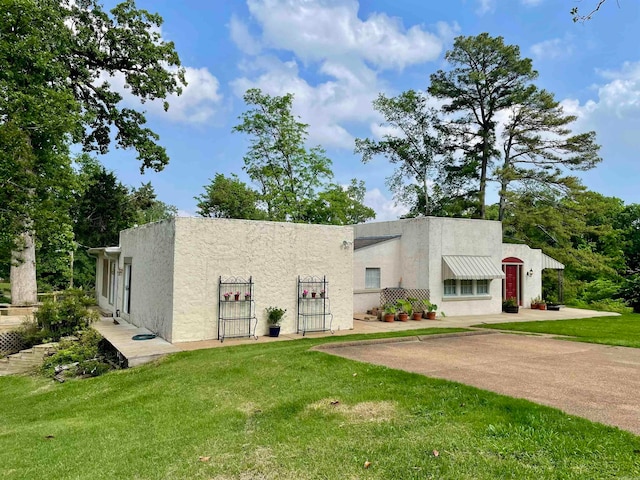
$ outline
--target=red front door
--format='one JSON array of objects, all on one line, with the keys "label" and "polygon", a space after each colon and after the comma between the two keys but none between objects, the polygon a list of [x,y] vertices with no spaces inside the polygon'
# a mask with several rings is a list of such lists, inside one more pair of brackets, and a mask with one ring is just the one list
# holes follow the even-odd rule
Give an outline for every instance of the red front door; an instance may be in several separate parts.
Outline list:
[{"label": "red front door", "polygon": [[505,298],[509,298],[513,297],[517,299],[519,304],[518,287],[518,277],[519,265],[505,265]]}]

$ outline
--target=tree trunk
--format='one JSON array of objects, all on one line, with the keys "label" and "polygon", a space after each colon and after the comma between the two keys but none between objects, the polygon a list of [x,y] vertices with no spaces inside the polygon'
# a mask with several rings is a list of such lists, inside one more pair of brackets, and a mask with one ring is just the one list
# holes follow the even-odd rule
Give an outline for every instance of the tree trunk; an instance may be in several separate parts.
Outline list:
[{"label": "tree trunk", "polygon": [[32,232],[25,232],[20,236],[25,249],[19,251],[12,252],[12,261],[10,270],[11,298],[13,305],[29,305],[37,303],[36,261],[35,248],[35,244]]}]

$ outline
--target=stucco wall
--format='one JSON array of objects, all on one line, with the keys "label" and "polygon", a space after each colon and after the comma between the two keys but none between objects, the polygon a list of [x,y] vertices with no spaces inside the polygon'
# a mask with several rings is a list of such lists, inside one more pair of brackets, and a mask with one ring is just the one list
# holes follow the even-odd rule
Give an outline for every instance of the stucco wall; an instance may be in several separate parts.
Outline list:
[{"label": "stucco wall", "polygon": [[361,313],[365,312],[373,307],[380,306],[380,289],[365,289],[365,276],[366,268],[380,268],[380,288],[398,287],[401,275],[401,238],[397,237],[383,242],[354,250],[353,269],[354,303],[354,312]]},{"label": "stucco wall", "polygon": [[524,272],[533,271],[533,275],[530,277],[525,274],[522,277],[521,289],[522,293],[522,307],[526,308],[530,308],[531,304],[531,299],[542,295],[542,251],[539,249],[533,249],[526,245],[510,244],[502,244],[502,258],[515,257],[524,262],[522,268]]},{"label": "stucco wall", "polygon": [[[168,220],[121,231],[120,240],[121,251],[118,262],[118,287],[117,304],[123,318],[135,325],[144,327],[158,334],[169,341],[173,341],[172,334],[173,265],[175,228],[173,220]],[[131,258],[132,271],[131,290],[131,314],[127,315],[124,311],[123,304],[124,264],[126,258]]]},{"label": "stucco wall", "polygon": [[281,328],[281,333],[295,333],[297,316],[297,275],[326,275],[329,282],[329,293],[334,329],[349,329],[353,327],[353,232],[351,227],[345,227],[220,219],[176,218],[175,223],[176,234],[175,250],[173,342],[190,341],[217,338],[218,300],[218,281],[220,276],[253,277],[255,306],[258,320],[257,335],[265,335],[268,331],[264,309],[270,305],[288,309]]},{"label": "stucco wall", "polygon": [[439,218],[429,217],[431,227],[429,240],[432,247],[429,253],[429,260],[431,268],[429,286],[431,294],[431,300],[439,306],[438,312],[443,311],[447,316],[468,315],[475,314],[479,315],[497,313],[502,310],[502,280],[496,278],[490,282],[489,295],[478,300],[471,297],[444,297],[443,292],[444,287],[443,278],[443,255],[462,255],[485,256],[491,257],[497,269],[501,269],[502,251],[502,227],[500,222],[483,220],[451,218]]},{"label": "stucco wall", "polygon": [[[502,297],[502,283],[500,279],[491,281],[489,295],[481,299],[465,298],[443,298],[442,255],[461,255],[490,256],[498,269],[501,265],[502,253],[502,230],[500,222],[481,220],[434,217],[420,217],[389,222],[370,223],[355,226],[355,238],[362,237],[392,235],[400,235],[398,251],[400,255],[394,274],[402,278],[402,286],[406,288],[429,288],[431,300],[439,306],[438,312],[444,311],[449,316],[461,315],[497,313],[501,311]],[[390,262],[392,253],[373,246],[364,248],[356,252],[354,263],[354,275],[363,270],[363,264],[375,260],[381,264]],[[357,307],[361,306],[357,293],[356,296]]]}]

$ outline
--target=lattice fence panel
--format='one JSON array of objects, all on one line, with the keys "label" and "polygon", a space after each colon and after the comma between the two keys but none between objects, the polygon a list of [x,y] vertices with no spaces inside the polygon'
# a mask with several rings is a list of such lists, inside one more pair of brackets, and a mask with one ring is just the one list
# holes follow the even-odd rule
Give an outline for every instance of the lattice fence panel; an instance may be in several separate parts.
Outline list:
[{"label": "lattice fence panel", "polygon": [[422,311],[425,309],[423,300],[430,300],[430,293],[429,289],[416,289],[394,288],[386,288],[381,290],[380,301],[381,310],[383,309],[385,304],[390,303],[395,304],[400,299],[406,300],[410,298],[416,299],[417,301],[412,302],[412,307],[414,311]]},{"label": "lattice fence panel", "polygon": [[7,355],[18,352],[25,347],[24,346],[21,336],[16,332],[5,332],[0,334],[0,355]]}]

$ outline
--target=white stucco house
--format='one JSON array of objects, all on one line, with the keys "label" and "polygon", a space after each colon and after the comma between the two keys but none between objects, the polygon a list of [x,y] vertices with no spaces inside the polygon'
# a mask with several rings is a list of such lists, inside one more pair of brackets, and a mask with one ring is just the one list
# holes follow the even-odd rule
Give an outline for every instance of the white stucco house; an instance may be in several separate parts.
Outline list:
[{"label": "white stucco house", "polygon": [[542,269],[563,270],[563,264],[526,245],[502,244],[502,223],[494,221],[433,217],[395,220],[346,227],[242,220],[195,218],[177,218],[132,228],[121,232],[118,246],[92,248],[89,252],[97,257],[96,296],[100,308],[137,326],[147,328],[172,343],[267,334],[265,307],[276,306],[287,310],[281,333],[300,333],[353,328],[353,315],[382,305],[382,293],[391,288],[406,298],[415,290],[422,292],[448,316],[500,313],[504,297],[516,297],[521,307],[528,307],[532,298],[541,295]]},{"label": "white stucco house", "polygon": [[434,217],[420,217],[411,219],[363,224],[354,226],[354,308],[357,313],[381,306],[381,294],[384,289],[404,288],[410,290],[428,290],[429,297],[447,316],[500,313],[504,298],[515,297],[521,307],[529,307],[532,298],[541,295],[542,269],[549,268],[563,270],[563,265],[540,251],[524,245],[502,244],[502,223],[495,221]]},{"label": "white stucco house", "polygon": [[[89,252],[97,257],[96,290],[97,301],[101,308],[137,326],[147,328],[170,342],[185,342],[235,336],[264,335],[268,332],[265,307],[276,306],[287,310],[281,329],[282,333],[305,333],[309,331],[349,329],[353,327],[353,275],[352,260],[353,228],[347,227],[223,219],[194,218],[174,218],[121,231],[118,246],[93,248]],[[303,298],[304,289],[309,291],[307,298]],[[311,298],[311,292],[316,290],[316,298]]]}]

